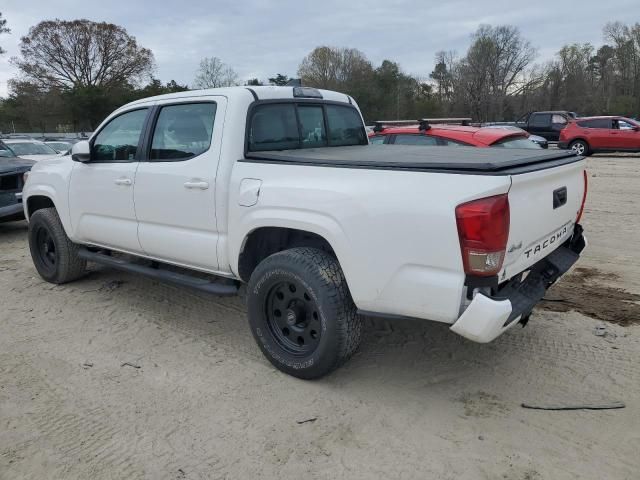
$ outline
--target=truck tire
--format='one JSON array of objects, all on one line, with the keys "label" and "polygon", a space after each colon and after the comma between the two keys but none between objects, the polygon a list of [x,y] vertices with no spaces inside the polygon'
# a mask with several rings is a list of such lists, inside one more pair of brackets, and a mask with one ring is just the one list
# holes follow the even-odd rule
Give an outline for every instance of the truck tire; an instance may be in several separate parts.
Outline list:
[{"label": "truck tire", "polygon": [[315,248],[302,247],[283,251],[269,256],[258,265],[252,274],[247,288],[247,299],[249,323],[255,339],[263,353],[276,368],[297,378],[310,379],[322,377],[346,362],[356,350],[361,340],[362,325],[337,259],[323,251]]},{"label": "truck tire", "polygon": [[590,148],[587,142],[583,140],[574,140],[569,146],[569,148],[579,155],[584,156],[588,156],[592,153]]},{"label": "truck tire", "polygon": [[84,275],[86,271],[86,261],[78,256],[79,246],[71,242],[67,236],[55,208],[47,208],[38,210],[30,217],[28,235],[29,245],[32,258],[37,271],[42,278],[50,283],[61,284],[77,279]]}]

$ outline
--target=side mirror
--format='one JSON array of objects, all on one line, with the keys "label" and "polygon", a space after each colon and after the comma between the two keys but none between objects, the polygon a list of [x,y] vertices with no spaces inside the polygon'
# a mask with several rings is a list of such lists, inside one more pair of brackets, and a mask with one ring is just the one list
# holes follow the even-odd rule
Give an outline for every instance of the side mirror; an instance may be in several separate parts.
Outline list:
[{"label": "side mirror", "polygon": [[640,131],[640,126],[634,126],[632,127],[633,131],[637,132]]},{"label": "side mirror", "polygon": [[74,144],[71,151],[71,156],[73,161],[85,163],[90,161],[90,146],[89,142],[85,140],[86,141],[80,141]]}]

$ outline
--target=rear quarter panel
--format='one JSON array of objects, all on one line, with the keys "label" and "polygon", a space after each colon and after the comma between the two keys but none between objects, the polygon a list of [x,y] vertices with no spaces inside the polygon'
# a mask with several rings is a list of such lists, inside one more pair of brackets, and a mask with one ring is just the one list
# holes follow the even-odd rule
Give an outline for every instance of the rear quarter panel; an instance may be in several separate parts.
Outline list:
[{"label": "rear quarter panel", "polygon": [[[229,208],[229,255],[232,272],[238,274],[238,259],[244,239],[251,231],[264,226],[286,227],[309,231],[322,236],[331,244],[343,269],[354,301],[361,310],[436,320],[451,323],[458,318],[464,279],[455,215],[456,205],[476,198],[508,192],[510,184],[509,176],[472,176],[453,174],[286,165],[271,163],[254,163],[236,162],[231,178]],[[262,179],[258,203],[250,208],[238,205],[239,185],[243,178]]]}]

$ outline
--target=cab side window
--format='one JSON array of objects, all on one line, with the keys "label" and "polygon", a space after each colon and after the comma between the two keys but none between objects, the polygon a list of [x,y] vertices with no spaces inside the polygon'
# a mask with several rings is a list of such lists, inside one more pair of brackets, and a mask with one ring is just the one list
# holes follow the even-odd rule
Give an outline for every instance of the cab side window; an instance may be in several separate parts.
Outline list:
[{"label": "cab side window", "polygon": [[102,162],[128,162],[135,161],[141,134],[148,111],[149,110],[145,108],[128,112],[118,116],[109,122],[98,134],[93,142],[92,155],[92,160]]},{"label": "cab side window", "polygon": [[157,119],[152,141],[150,161],[177,161],[189,159],[201,154],[210,148],[216,110],[216,103],[195,103],[191,104],[171,105],[162,107]]},{"label": "cab side window", "polygon": [[367,145],[367,138],[366,131],[359,113],[352,107],[333,105],[327,105],[326,110],[329,133],[329,145],[334,146]]}]

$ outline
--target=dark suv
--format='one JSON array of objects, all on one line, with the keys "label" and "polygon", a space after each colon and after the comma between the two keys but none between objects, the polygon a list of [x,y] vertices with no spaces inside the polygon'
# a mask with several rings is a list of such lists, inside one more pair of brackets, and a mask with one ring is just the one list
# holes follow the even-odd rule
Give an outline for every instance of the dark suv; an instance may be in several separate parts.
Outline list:
[{"label": "dark suv", "polygon": [[32,160],[28,160],[15,157],[0,141],[0,222],[19,220],[24,218],[22,200],[22,191],[24,174],[36,163]]},{"label": "dark suv", "polygon": [[575,112],[565,111],[541,111],[539,112],[531,112],[524,115],[515,122],[502,122],[483,124],[487,126],[496,125],[507,125],[519,127],[533,135],[542,137],[549,141],[555,142],[559,140],[561,130],[566,127],[569,121],[579,117]]}]

